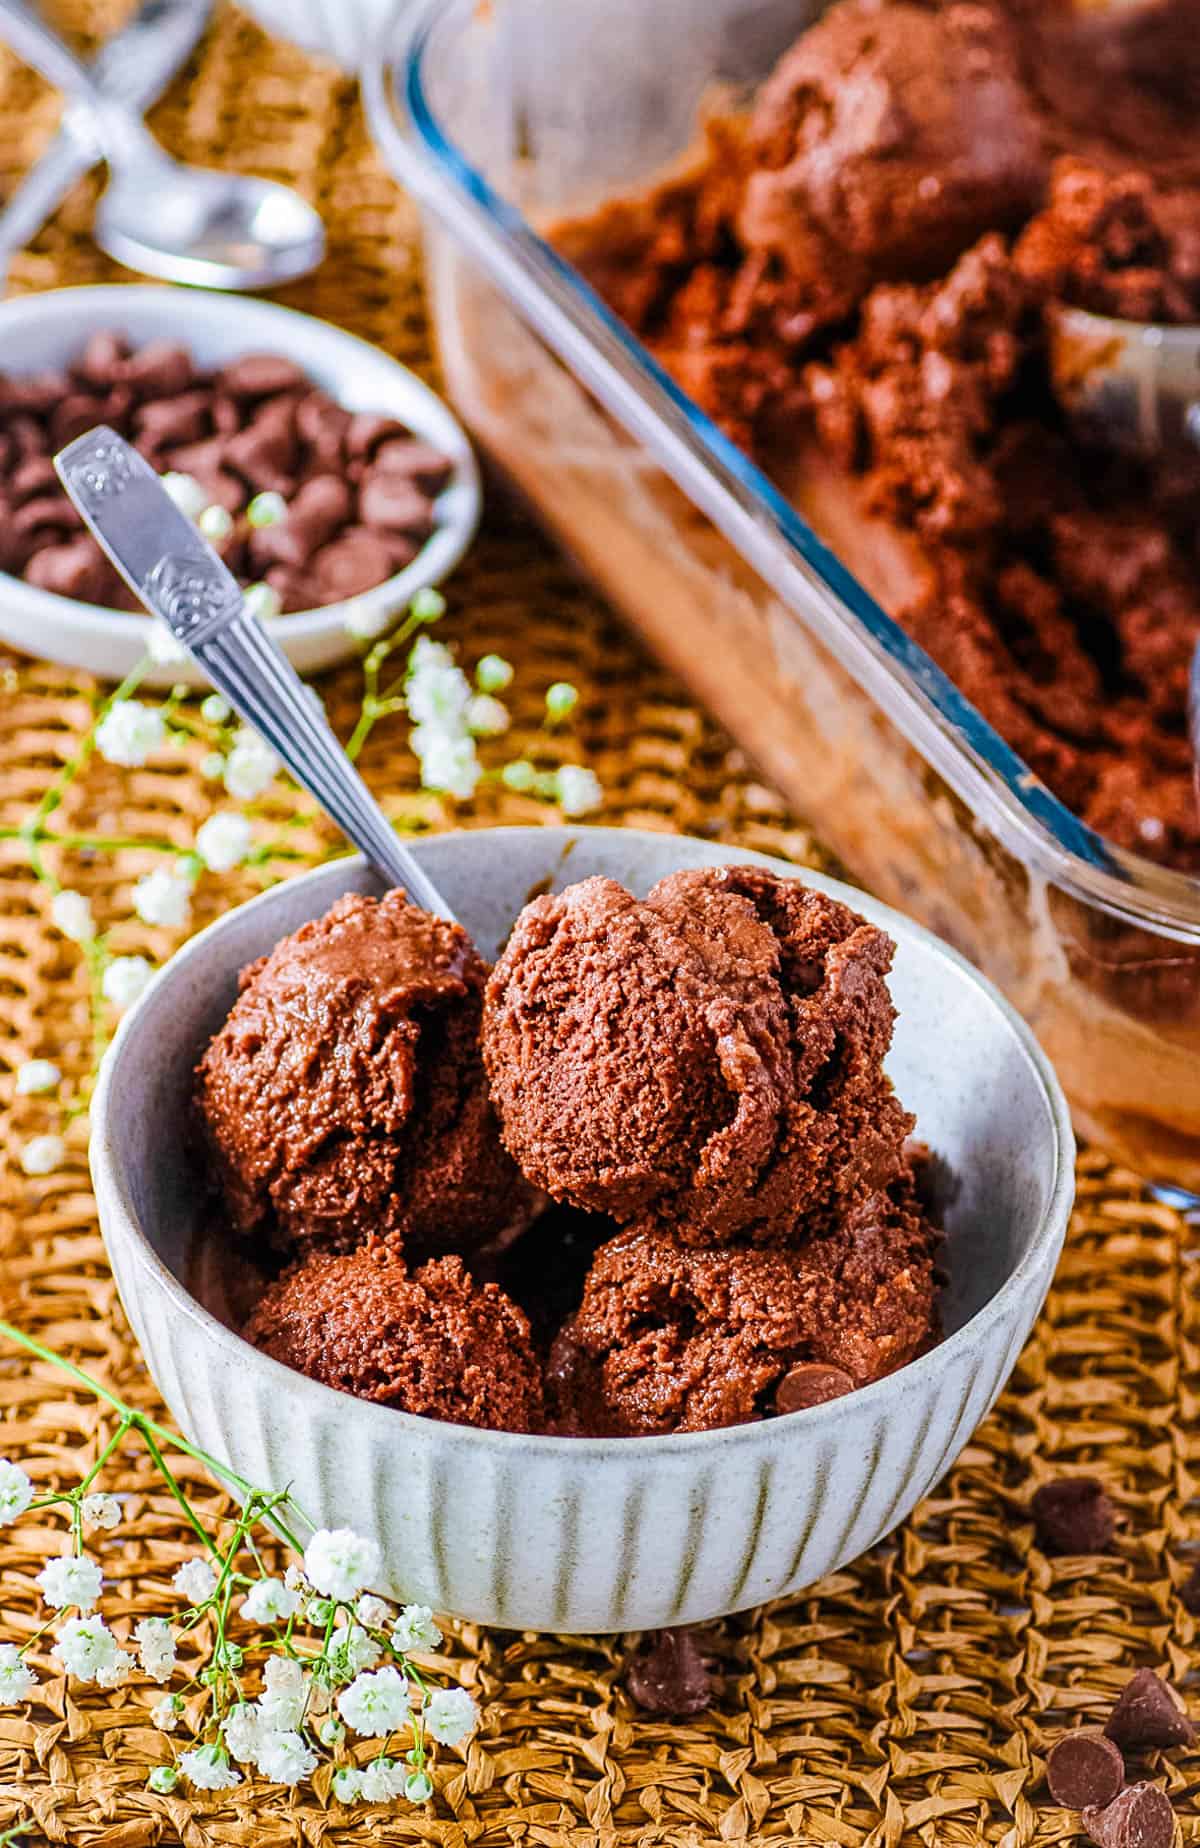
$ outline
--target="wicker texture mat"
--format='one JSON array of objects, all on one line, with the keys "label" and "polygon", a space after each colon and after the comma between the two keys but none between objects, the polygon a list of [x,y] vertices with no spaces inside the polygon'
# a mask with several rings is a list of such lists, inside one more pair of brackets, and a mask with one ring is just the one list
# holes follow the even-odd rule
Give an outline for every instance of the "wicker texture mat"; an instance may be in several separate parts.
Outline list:
[{"label": "wicker texture mat", "polygon": [[[712,1712],[688,1724],[639,1717],[620,1688],[618,1646],[458,1628],[446,1661],[485,1704],[485,1728],[463,1758],[444,1752],[437,1796],[427,1811],[346,1811],[315,1793],[253,1787],[209,1797],[155,1796],[144,1788],[145,1769],[164,1755],[138,1687],[78,1696],[47,1680],[30,1710],[0,1710],[0,1826],[30,1820],[29,1840],[123,1848],[177,1841],[198,1848],[350,1843],[685,1844],[716,1842],[1015,1844],[1073,1839],[1076,1819],[1047,1805],[1041,1774],[1044,1743],[1063,1722],[1102,1715],[1133,1666],[1160,1666],[1200,1704],[1200,1632],[1174,1595],[1200,1534],[1200,1239],[1127,1176],[1091,1156],[1081,1162],[1079,1210],[1055,1290],[1006,1396],[940,1489],[893,1540],[814,1591],[718,1628],[724,1690]],[[725,740],[619,631],[530,529],[493,494],[486,531],[453,586],[450,630],[469,658],[493,648],[517,662],[517,746],[533,738],[541,688],[560,676],[581,686],[580,747],[607,787],[609,820],[694,831],[812,861],[813,845]],[[226,11],[154,120],[179,155],[262,170],[300,185],[326,214],[331,254],[321,274],[282,298],[377,341],[422,370],[431,369],[413,214],[371,154],[352,86]],[[52,1056],[69,1072],[86,1068],[92,1025],[77,953],[51,932],[19,843],[0,841],[0,1089],[6,1158],[0,1201],[0,1310],[146,1407],[155,1399],[120,1315],[88,1193],[82,1123],[66,1169],[39,1181],[22,1177],[14,1152],[47,1123],[42,1101],[13,1096],[3,1072],[29,1056]],[[0,827],[17,825],[86,728],[97,688],[61,670],[12,662],[0,704]],[[91,771],[67,801],[63,829],[149,831],[188,843],[214,799],[186,750],[160,768]],[[50,1370],[0,1359],[0,1447],[45,1484],[96,1441],[97,1411]],[[1112,1557],[1057,1565],[1034,1549],[1025,1509],[1035,1484],[1064,1469],[1102,1475],[1126,1522]],[[133,1493],[117,1561],[116,1618],[166,1609],[168,1576],[188,1549],[179,1520],[140,1464],[128,1463],[119,1486]],[[93,191],[85,184],[13,269],[19,290],[118,277],[86,238]],[[29,163],[55,124],[56,104],[34,78],[0,56],[0,195]],[[0,1531],[0,1630],[28,1634],[39,1602],[33,1576],[54,1540]],[[128,916],[128,881],[146,868],[138,854],[84,855],[68,867],[103,919]],[[392,801],[416,786],[400,723],[372,737],[363,768]],[[1187,1841],[1199,1841],[1200,1757],[1164,1765]],[[334,719],[347,724],[358,698],[352,666],[322,683]],[[472,820],[530,820],[537,805],[511,794],[481,800]],[[165,954],[168,936],[122,923],[119,947]],[[119,11],[105,1],[72,16],[80,31],[106,29]],[[302,857],[328,851],[329,837],[303,827],[291,839]],[[215,1510],[221,1499],[197,1470],[186,1477],[198,1501]]]}]

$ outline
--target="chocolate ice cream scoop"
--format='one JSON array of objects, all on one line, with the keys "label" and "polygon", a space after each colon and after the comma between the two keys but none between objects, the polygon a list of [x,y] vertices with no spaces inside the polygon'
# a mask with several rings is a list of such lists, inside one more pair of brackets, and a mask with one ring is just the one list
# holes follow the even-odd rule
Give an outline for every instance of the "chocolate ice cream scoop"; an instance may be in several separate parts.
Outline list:
[{"label": "chocolate ice cream scoop", "polygon": [[242,973],[239,998],[198,1064],[196,1096],[199,1112],[234,1226],[284,1249],[308,1243],[344,1248],[374,1236],[397,1237],[418,1254],[475,1250],[527,1221],[534,1196],[501,1145],[479,1055],[479,1020],[487,968],[461,927],[417,909],[396,890],[379,899],[348,895]]},{"label": "chocolate ice cream scoop", "polygon": [[907,1176],[888,1193],[867,1197],[838,1229],[795,1250],[733,1246],[699,1249],[655,1230],[626,1231],[599,1249],[579,1309],[560,1334],[551,1352],[548,1388],[562,1428],[587,1434],[642,1435],[716,1428],[821,1400],[820,1396],[790,1405],[782,1390],[801,1362],[820,1362],[844,1392],[893,1371],[915,1355],[934,1332],[934,1231],[922,1215]]},{"label": "chocolate ice cream scoop", "polygon": [[476,1285],[456,1256],[432,1261],[413,1274],[391,1248],[379,1244],[342,1255],[312,1255],[266,1289],[245,1327],[246,1339],[276,1359],[334,1388],[381,1404],[445,1421],[511,1431],[535,1431],[543,1424],[541,1372],[526,1317],[494,1284]]},{"label": "chocolate ice cream scoop", "polygon": [[738,1239],[785,1245],[836,1219],[848,1203],[894,1179],[912,1123],[881,1069],[895,1019],[885,980],[894,948],[884,933],[832,898],[752,866],[673,873],[640,901],[610,879],[594,878],[526,906],[488,983],[483,1026],[483,1056],[506,1144],[528,1178],[558,1200],[673,1231],[683,1243],[706,1244]]}]

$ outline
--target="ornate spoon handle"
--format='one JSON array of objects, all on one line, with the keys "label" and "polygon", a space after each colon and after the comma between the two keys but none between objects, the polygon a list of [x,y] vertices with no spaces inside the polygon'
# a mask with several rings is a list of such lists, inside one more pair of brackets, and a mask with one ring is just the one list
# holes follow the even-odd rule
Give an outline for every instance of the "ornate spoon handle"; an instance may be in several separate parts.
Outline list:
[{"label": "ornate spoon handle", "polygon": [[411,852],[401,843],[290,663],[245,606],[238,582],[195,526],[174,504],[146,460],[112,429],[101,426],[71,442],[54,460],[63,485],[91,531],[135,594],[187,649],[239,715],[272,746],[292,774],[391,885],[400,886],[417,905],[446,918],[454,916]]}]

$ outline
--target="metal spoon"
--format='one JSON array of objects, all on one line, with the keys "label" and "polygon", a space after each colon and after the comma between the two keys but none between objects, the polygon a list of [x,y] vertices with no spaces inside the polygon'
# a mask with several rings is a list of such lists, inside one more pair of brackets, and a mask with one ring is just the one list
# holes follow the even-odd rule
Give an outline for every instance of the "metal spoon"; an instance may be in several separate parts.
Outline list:
[{"label": "metal spoon", "polygon": [[1056,394],[1066,410],[1094,440],[1112,448],[1146,454],[1191,443],[1200,446],[1200,326],[1154,324],[1126,321],[1074,308],[1060,308],[1050,320],[1050,367]]},{"label": "metal spoon", "polygon": [[418,906],[448,919],[454,915],[411,852],[404,846],[344,752],[318,704],[260,623],[246,611],[239,583],[193,523],[180,512],[145,459],[111,428],[101,426],[73,441],[54,458],[64,488],[93,534],[135,594],[189,651],[234,709],[273,747],[291,773],[390,885],[401,887]]},{"label": "metal spoon", "polygon": [[268,181],[180,165],[169,158],[147,130],[137,113],[102,92],[85,66],[21,0],[0,0],[0,38],[68,97],[68,110],[82,116],[109,168],[109,185],[97,209],[93,235],[102,249],[127,266],[170,281],[235,290],[266,288],[304,275],[319,263],[324,251],[324,228],[317,213],[291,189]]}]

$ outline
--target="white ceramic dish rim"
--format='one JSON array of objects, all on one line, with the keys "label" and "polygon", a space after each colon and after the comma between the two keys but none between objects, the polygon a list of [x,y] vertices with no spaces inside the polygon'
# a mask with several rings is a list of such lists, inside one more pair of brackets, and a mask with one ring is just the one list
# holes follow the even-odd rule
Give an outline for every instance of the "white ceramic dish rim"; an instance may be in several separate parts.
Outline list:
[{"label": "white ceramic dish rim", "polygon": [[[139,306],[181,309],[180,340],[186,344],[188,318],[217,320],[236,311],[238,331],[245,330],[248,349],[258,327],[263,329],[262,347],[269,345],[270,329],[280,323],[302,324],[327,344],[332,356],[368,358],[373,368],[385,366],[406,377],[410,388],[437,410],[434,420],[448,433],[455,431],[453,490],[457,498],[455,517],[437,526],[405,569],[353,599],[274,618],[267,627],[282,645],[320,639],[341,630],[344,612],[351,601],[369,616],[399,607],[416,589],[440,582],[458,565],[474,538],[481,517],[482,493],[478,464],[468,438],[450,408],[429,386],[399,360],[331,323],[268,300],[255,300],[221,291],[146,284],[74,285],[0,301],[0,370],[14,370],[3,350],[8,335],[18,336],[29,323],[45,327],[48,317],[70,323],[77,308],[81,339],[91,329],[104,326],[107,312],[120,318],[135,293]],[[110,609],[48,591],[0,571],[0,595],[17,596],[55,625],[65,620],[64,610],[79,630],[97,638],[145,643],[147,616]]]},{"label": "white ceramic dish rim", "polygon": [[[748,849],[736,859],[782,871],[864,910],[869,915],[932,947],[982,989],[1016,1036],[1037,1075],[1054,1125],[1055,1169],[1053,1189],[1024,1255],[991,1298],[960,1327],[919,1358],[854,1393],[855,1399],[870,1407],[907,1381],[921,1382],[966,1346],[974,1333],[1003,1317],[1009,1300],[1020,1296],[1023,1280],[1043,1262],[1045,1242],[1067,1223],[1074,1187],[1074,1138],[1067,1103],[1053,1067],[1026,1023],[995,986],[961,954],[920,925],[844,883]],[[97,1190],[116,1202],[137,1243],[139,1259],[148,1265],[177,1307],[233,1360],[260,1366],[303,1403],[325,1406],[348,1399],[358,1414],[377,1422],[381,1435],[396,1430],[396,1418],[425,1432],[434,1420],[352,1397],[311,1379],[255,1349],[211,1314],[184,1286],[159,1256],[140,1225],[104,1130],[115,1103],[114,1093],[125,1043],[131,1037],[138,1015],[187,963],[202,956],[234,916],[268,907],[282,888],[274,887],[224,914],[193,937],[165,964],[121,1023],[102,1064],[93,1104],[92,1167]],[[755,1422],[705,1431],[613,1439],[513,1433],[455,1424],[444,1426],[447,1434],[482,1451],[536,1444],[544,1454],[605,1455],[632,1447],[661,1456],[711,1454],[730,1446],[752,1443],[762,1424]],[[840,1412],[837,1400],[784,1415],[786,1422],[805,1418],[814,1429],[835,1424]],[[362,855],[348,855],[286,880],[288,888],[329,874],[331,866],[362,866]],[[640,839],[662,839],[643,830],[620,830]],[[525,831],[501,827],[485,831],[493,836]],[[563,829],[565,837],[585,836],[587,829]]]}]

